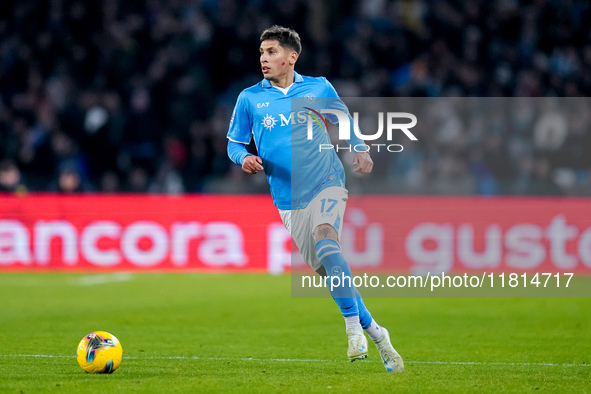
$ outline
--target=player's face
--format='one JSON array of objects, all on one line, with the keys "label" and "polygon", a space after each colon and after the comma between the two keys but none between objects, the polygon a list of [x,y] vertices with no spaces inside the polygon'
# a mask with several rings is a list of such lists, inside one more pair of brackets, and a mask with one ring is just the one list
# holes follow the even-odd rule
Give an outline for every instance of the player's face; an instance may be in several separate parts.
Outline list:
[{"label": "player's face", "polygon": [[264,78],[270,80],[277,80],[292,70],[297,56],[296,52],[282,47],[277,40],[266,40],[261,43],[260,50],[260,56],[261,68]]}]

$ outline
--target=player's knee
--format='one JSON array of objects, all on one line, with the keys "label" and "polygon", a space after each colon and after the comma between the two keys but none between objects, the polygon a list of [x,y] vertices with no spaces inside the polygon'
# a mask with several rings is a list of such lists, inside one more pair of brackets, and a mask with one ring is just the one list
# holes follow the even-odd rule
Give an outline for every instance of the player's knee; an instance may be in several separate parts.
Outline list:
[{"label": "player's knee", "polygon": [[332,225],[328,224],[322,224],[320,225],[319,225],[315,228],[314,233],[315,241],[317,242],[322,239],[326,239],[328,238],[333,239],[338,241],[338,235],[336,231]]}]

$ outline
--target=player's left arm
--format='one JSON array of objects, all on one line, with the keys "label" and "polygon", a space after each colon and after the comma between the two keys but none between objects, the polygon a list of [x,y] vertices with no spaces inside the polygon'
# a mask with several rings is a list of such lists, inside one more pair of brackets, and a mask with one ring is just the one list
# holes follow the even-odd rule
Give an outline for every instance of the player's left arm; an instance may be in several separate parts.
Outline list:
[{"label": "player's left arm", "polygon": [[[354,148],[357,153],[354,157],[353,162],[354,172],[365,174],[371,173],[373,166],[373,162],[368,151],[364,151],[367,147],[364,140],[360,139],[355,132],[355,126],[354,121],[350,114],[348,114],[349,120],[351,127],[351,132],[350,139],[346,141]],[[348,109],[339,97],[339,100],[348,113]],[[355,148],[357,145],[362,147],[359,149]]]},{"label": "player's left arm", "polygon": [[366,174],[371,173],[373,166],[373,162],[368,152],[358,152],[354,157],[353,162],[354,172]]},{"label": "player's left arm", "polygon": [[355,132],[354,120],[353,120],[345,103],[340,98],[331,83],[325,79],[327,86],[327,93],[326,97],[330,97],[335,99],[329,100],[329,106],[332,108],[337,109],[348,114],[349,122],[351,129],[350,137],[347,141],[351,147],[359,146],[363,147],[361,151],[357,152],[353,159],[354,172],[366,174],[371,172],[373,168],[373,161],[370,156],[369,152],[363,150],[366,146],[363,140],[359,138]]}]

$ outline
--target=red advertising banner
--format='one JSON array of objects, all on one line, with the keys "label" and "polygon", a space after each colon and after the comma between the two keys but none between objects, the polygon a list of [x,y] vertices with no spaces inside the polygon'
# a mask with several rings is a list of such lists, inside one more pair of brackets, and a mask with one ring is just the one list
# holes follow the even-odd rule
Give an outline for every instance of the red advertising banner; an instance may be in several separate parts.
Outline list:
[{"label": "red advertising banner", "polygon": [[172,270],[234,270],[267,271],[267,227],[280,219],[269,197],[196,196],[184,197],[158,196],[97,196],[78,195],[74,196],[37,196],[0,198],[0,269],[21,270]]},{"label": "red advertising banner", "polygon": [[[417,273],[458,272],[570,272],[591,274],[591,199],[554,198],[464,197],[359,197],[348,204],[346,221],[349,225],[343,230],[342,243],[344,251],[355,256],[347,258],[353,266],[370,262],[378,270]],[[367,255],[362,257],[360,250],[364,250]],[[350,250],[350,245],[355,245],[356,250]]]},{"label": "red advertising banner", "polygon": [[[302,263],[300,255],[290,253],[290,239],[269,196],[192,195],[188,196],[92,195],[63,196],[49,195],[31,195],[24,197],[0,197],[0,270],[77,270],[108,271],[119,270],[148,271],[155,270],[240,271],[280,273]],[[341,242],[345,256],[353,268],[369,271],[410,273],[487,271],[520,272],[529,271],[591,273],[591,199],[529,198],[485,198],[354,196],[348,202]]]}]

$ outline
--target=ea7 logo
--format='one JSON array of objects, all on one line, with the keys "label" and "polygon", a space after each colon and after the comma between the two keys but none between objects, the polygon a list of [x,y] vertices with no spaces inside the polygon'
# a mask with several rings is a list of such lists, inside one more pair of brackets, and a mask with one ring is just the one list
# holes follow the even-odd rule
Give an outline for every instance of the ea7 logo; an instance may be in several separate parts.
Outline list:
[{"label": "ea7 logo", "polygon": [[[305,107],[313,113],[307,113],[308,117],[307,130],[307,136],[308,140],[313,140],[313,126],[315,121],[322,130],[322,122],[327,130],[327,125],[325,119],[321,114],[333,114],[338,118],[339,136],[339,140],[349,140],[351,136],[351,129],[350,120],[348,114],[342,111],[334,109],[321,109],[319,112],[307,107]],[[416,116],[410,113],[398,112],[386,112],[387,124],[386,131],[388,140],[392,140],[392,136],[393,130],[401,130],[410,140],[417,141],[417,138],[408,130],[417,124],[417,120]],[[376,140],[382,136],[384,129],[384,113],[379,111],[378,118],[378,131],[372,135],[362,135],[359,126],[359,116],[357,112],[353,112],[353,116],[354,126],[353,130],[356,136],[361,139],[367,141]],[[400,119],[405,118],[411,121],[408,123],[394,123],[393,119]]]},{"label": "ea7 logo", "polygon": [[261,108],[270,106],[269,105],[269,102],[265,102],[263,103],[257,103],[257,108]]}]

